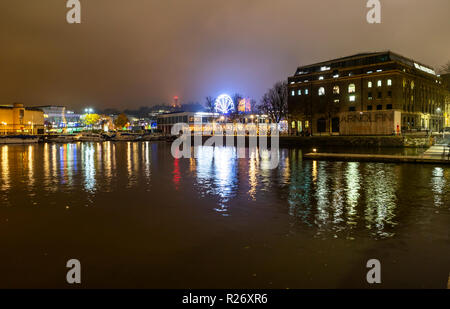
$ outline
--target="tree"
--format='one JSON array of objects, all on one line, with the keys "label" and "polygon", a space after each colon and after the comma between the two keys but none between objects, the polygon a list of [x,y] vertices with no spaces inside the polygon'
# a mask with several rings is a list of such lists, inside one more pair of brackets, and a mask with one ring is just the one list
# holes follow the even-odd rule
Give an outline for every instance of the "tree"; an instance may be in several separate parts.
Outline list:
[{"label": "tree", "polygon": [[118,116],[114,121],[114,125],[118,128],[122,129],[129,121],[129,119],[127,117],[124,113],[122,113],[118,115]]},{"label": "tree", "polygon": [[84,121],[83,121],[86,126],[92,126],[96,124],[97,124],[100,119],[100,116],[97,114],[86,114],[84,117]]},{"label": "tree", "polygon": [[265,93],[261,101],[260,110],[271,118],[273,122],[278,123],[283,119],[286,118],[287,113],[287,109],[288,89],[287,82],[277,82],[274,86]]},{"label": "tree", "polygon": [[211,97],[212,96],[207,96],[205,99],[205,107],[207,112],[214,112],[215,110],[215,98]]},{"label": "tree", "polygon": [[448,62],[444,65],[443,64],[440,68],[440,73],[443,74],[450,74],[450,61]]},{"label": "tree", "polygon": [[238,93],[235,93],[232,97],[233,102],[234,106],[234,112],[237,113],[238,111],[238,107],[240,102],[244,97],[244,96]]},{"label": "tree", "polygon": [[250,109],[252,113],[258,112],[257,111],[259,108],[258,104],[257,106],[257,101],[255,99],[251,99],[250,102]]}]

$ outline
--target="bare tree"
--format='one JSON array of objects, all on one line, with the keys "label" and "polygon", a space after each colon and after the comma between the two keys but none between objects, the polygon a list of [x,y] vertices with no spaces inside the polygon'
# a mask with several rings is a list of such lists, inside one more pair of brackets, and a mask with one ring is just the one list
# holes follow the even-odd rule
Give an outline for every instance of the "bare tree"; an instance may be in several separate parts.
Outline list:
[{"label": "bare tree", "polygon": [[440,68],[440,73],[443,74],[450,74],[450,61],[448,62],[444,65],[443,64]]},{"label": "bare tree", "polygon": [[251,99],[250,104],[250,108],[251,112],[256,112],[259,108],[258,104],[257,106],[257,101],[255,99]]},{"label": "bare tree", "polygon": [[274,86],[265,93],[261,101],[260,110],[265,113],[271,118],[273,122],[278,123],[287,116],[287,107],[288,91],[287,82],[277,82]]},{"label": "bare tree", "polygon": [[205,105],[207,112],[214,112],[215,108],[215,99],[213,97],[209,96],[207,96],[205,100]]}]

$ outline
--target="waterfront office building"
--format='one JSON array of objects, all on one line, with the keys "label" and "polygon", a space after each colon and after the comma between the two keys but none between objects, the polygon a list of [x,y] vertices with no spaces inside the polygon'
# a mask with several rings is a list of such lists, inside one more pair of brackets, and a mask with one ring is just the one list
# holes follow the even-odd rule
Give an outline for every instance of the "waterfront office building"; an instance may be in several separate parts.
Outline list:
[{"label": "waterfront office building", "polygon": [[25,108],[23,104],[19,103],[15,103],[10,106],[0,106],[0,135],[21,134],[44,134],[44,115],[42,111],[36,108]]},{"label": "waterfront office building", "polygon": [[430,67],[392,52],[364,53],[305,66],[299,67],[294,76],[288,78],[288,92],[289,125],[291,134],[385,135],[398,134],[402,132],[429,131],[440,131],[449,122],[448,107],[449,90],[443,85],[442,78]]}]

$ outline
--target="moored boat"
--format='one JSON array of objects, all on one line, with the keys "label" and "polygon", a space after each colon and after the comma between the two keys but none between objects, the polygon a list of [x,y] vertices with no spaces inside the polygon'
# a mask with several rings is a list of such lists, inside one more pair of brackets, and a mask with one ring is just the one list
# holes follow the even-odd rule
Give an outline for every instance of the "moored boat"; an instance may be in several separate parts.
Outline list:
[{"label": "moored boat", "polygon": [[0,144],[21,144],[38,143],[39,139],[39,137],[38,136],[30,135],[11,135],[9,136],[0,136]]},{"label": "moored boat", "polygon": [[48,135],[45,141],[53,143],[68,143],[75,142],[76,140],[76,135],[50,135],[49,137]]},{"label": "moored boat", "polygon": [[87,132],[83,132],[75,137],[76,142],[77,141],[86,142],[100,142],[104,141],[104,139],[102,135],[95,133]]}]

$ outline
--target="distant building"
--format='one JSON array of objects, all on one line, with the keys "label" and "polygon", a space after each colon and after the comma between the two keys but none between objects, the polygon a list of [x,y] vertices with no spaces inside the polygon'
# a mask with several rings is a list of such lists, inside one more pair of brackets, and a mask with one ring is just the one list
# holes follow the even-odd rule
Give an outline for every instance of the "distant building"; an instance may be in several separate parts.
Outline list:
[{"label": "distant building", "polygon": [[295,75],[288,78],[288,86],[289,96],[288,101],[290,134],[330,134],[353,135],[383,135],[396,134],[402,131],[418,131],[423,130],[440,131],[448,121],[448,106],[446,100],[449,92],[443,85],[442,78],[438,76],[432,68],[389,51],[385,52],[365,53],[318,63],[297,68]]},{"label": "distant building", "polygon": [[45,124],[47,130],[53,132],[69,132],[78,131],[82,129],[81,120],[81,115],[69,110],[63,106],[39,106],[35,107],[40,109],[44,112]]},{"label": "distant building", "polygon": [[9,134],[44,134],[44,113],[39,109],[29,107],[25,108],[23,104],[19,103],[15,103],[11,106],[0,106],[0,134],[4,135]]},{"label": "distant building", "polygon": [[[195,125],[200,125],[203,130],[206,127],[214,128],[215,125],[222,125],[229,121],[225,116],[218,113],[198,112],[176,112],[174,113],[170,113],[158,115],[157,120],[157,129],[166,134],[171,134],[171,130],[174,124],[181,123],[187,123],[192,131],[195,127]],[[232,122],[236,123],[246,124],[255,123],[253,124],[272,123],[267,115],[258,115],[242,114],[237,116]],[[195,128],[198,130],[201,128]]]},{"label": "distant building", "polygon": [[214,122],[218,118],[219,114],[213,113],[208,113],[186,112],[176,112],[163,114],[157,116],[157,129],[161,131],[166,134],[171,134],[171,130],[174,124],[181,123],[186,123],[190,126],[192,131],[194,128],[194,123],[198,123],[209,124]]}]

